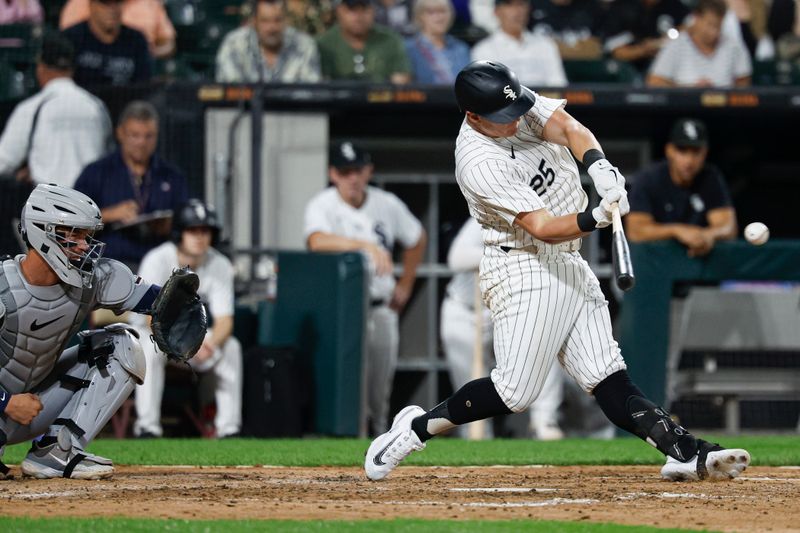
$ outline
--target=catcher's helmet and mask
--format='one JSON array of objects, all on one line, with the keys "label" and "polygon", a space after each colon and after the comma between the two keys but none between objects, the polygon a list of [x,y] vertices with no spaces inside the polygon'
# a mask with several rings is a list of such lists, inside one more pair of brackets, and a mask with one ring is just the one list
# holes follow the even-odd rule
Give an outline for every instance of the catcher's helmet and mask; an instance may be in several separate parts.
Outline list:
[{"label": "catcher's helmet and mask", "polygon": [[221,228],[216,210],[212,206],[197,199],[190,199],[177,210],[173,216],[171,238],[176,245],[180,245],[183,231],[188,228],[197,227],[209,227],[212,232],[212,247],[217,245]]},{"label": "catcher's helmet and mask", "polygon": [[[87,196],[73,189],[53,184],[39,184],[31,193],[22,211],[19,229],[22,238],[29,247],[37,251],[58,276],[62,282],[78,288],[91,288],[94,268],[97,261],[102,255],[105,244],[93,238],[94,234],[103,229],[101,213],[97,205]],[[84,239],[88,247],[84,252],[80,250],[81,244],[75,230],[88,232]]]},{"label": "catcher's helmet and mask", "polygon": [[457,76],[454,88],[457,101],[462,112],[472,112],[492,122],[503,124],[511,123],[529,110],[534,105],[535,99],[533,92],[521,85],[515,74],[507,67],[500,63],[492,61],[475,61],[463,68]]}]

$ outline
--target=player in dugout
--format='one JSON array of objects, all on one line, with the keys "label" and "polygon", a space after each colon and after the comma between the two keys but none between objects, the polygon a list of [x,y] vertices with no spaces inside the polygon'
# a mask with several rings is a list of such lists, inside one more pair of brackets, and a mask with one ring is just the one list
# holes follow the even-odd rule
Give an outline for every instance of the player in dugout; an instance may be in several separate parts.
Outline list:
[{"label": "player in dugout", "polygon": [[[416,278],[416,271],[424,255],[427,237],[421,223],[398,197],[392,193],[370,185],[374,170],[371,154],[359,144],[347,140],[331,144],[329,156],[329,177],[333,185],[316,194],[308,203],[305,210],[305,233],[309,250],[316,252],[360,251],[368,260],[370,305],[366,321],[364,364],[364,374],[368,387],[366,406],[369,430],[373,436],[383,433],[388,426],[390,396],[397,364],[400,334],[399,329],[399,314],[410,299]],[[397,244],[402,250],[402,273],[398,279],[394,278],[392,252]]]},{"label": "player in dugout", "polygon": [[634,242],[675,239],[685,246],[690,257],[707,255],[712,249],[716,241],[734,239],[737,233],[736,214],[724,176],[715,166],[706,162],[708,151],[708,135],[706,125],[697,119],[685,118],[675,122],[665,149],[666,159],[652,164],[633,176],[630,198],[631,211],[626,218],[626,232],[629,239]]}]

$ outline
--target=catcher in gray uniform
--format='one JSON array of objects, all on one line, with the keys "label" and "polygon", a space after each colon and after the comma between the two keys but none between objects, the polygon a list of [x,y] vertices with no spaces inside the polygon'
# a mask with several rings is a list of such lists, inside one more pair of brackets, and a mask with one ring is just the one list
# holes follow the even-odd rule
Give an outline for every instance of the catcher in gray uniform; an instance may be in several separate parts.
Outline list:
[{"label": "catcher in gray uniform", "polygon": [[[154,336],[161,349],[175,359],[188,359],[198,350],[206,331],[205,311],[196,294],[198,276],[184,269],[176,271],[163,287],[146,283],[117,261],[101,258],[104,244],[92,237],[103,227],[99,207],[87,196],[62,186],[40,184],[34,189],[24,206],[19,229],[29,251],[0,263],[0,458],[5,446],[36,438],[21,466],[23,474],[38,478],[60,477],[86,479],[110,478],[114,470],[112,462],[84,450],[145,375],[145,357],[134,330],[120,323],[97,330],[78,332],[90,310],[106,307],[118,314],[128,310],[153,315]],[[65,346],[77,332],[80,344],[65,350]],[[0,462],[0,480],[8,475],[8,469]]]}]

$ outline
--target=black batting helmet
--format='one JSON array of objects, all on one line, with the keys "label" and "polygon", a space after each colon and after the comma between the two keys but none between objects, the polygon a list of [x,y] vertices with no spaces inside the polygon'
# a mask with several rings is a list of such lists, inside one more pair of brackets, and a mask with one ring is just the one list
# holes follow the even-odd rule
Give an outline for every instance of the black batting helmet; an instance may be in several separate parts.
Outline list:
[{"label": "black batting helmet", "polygon": [[477,61],[471,63],[462,69],[457,76],[454,88],[458,104],[462,112],[470,111],[493,122],[505,124],[512,122],[525,113],[534,105],[535,99],[534,94],[528,89],[522,86],[514,73],[507,67],[500,63],[492,61]]},{"label": "black batting helmet", "polygon": [[172,228],[172,239],[176,244],[180,243],[183,231],[188,228],[193,227],[209,227],[212,231],[212,246],[217,243],[221,227],[219,223],[216,211],[211,205],[205,203],[198,199],[190,199],[177,210],[173,213]]}]

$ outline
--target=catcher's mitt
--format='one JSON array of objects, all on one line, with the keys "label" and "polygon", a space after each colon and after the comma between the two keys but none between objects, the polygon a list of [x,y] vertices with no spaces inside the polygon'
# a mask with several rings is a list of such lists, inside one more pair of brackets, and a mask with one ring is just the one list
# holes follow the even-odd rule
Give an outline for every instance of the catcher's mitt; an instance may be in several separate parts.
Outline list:
[{"label": "catcher's mitt", "polygon": [[175,270],[161,289],[153,304],[149,314],[153,316],[151,326],[153,340],[170,360],[185,361],[194,356],[201,346],[207,330],[207,318],[206,311],[197,293],[199,277],[187,267]]}]

